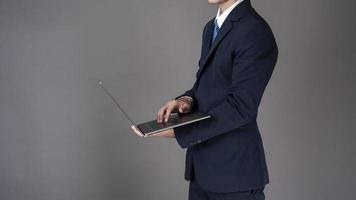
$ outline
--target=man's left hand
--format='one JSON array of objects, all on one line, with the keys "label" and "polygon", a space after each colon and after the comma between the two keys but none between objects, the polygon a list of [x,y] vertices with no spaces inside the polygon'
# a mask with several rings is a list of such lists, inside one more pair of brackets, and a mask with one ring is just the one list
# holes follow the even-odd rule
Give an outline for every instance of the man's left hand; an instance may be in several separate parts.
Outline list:
[{"label": "man's left hand", "polygon": [[174,138],[175,138],[175,136],[174,129],[169,129],[158,133],[152,136],[159,137]]}]

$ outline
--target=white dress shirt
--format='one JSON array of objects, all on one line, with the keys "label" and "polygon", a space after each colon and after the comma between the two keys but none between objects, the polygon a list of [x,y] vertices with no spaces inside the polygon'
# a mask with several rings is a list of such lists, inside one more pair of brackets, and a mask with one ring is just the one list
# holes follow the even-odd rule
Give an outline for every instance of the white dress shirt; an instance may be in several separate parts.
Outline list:
[{"label": "white dress shirt", "polygon": [[243,1],[244,0],[237,0],[236,2],[229,7],[222,13],[220,13],[220,9],[219,7],[215,20],[216,18],[218,26],[220,29],[222,25],[225,20],[230,13],[237,5]]}]

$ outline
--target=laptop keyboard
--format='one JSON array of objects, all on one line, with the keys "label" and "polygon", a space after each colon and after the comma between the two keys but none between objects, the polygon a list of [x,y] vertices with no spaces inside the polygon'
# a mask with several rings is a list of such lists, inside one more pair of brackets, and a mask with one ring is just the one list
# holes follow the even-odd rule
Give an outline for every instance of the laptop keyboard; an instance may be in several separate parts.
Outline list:
[{"label": "laptop keyboard", "polygon": [[158,124],[156,120],[146,123],[138,125],[138,127],[143,133],[147,133],[152,132],[156,130],[161,129],[172,126],[173,125],[179,123],[179,122],[178,118],[174,117],[171,117],[168,122],[159,123]]},{"label": "laptop keyboard", "polygon": [[203,116],[205,114],[201,113],[197,112],[198,113],[190,113],[192,114],[177,116],[179,115],[174,115],[169,118],[168,122],[159,123],[158,124],[156,120],[154,120],[136,125],[141,131],[143,134],[147,134],[155,131],[169,127],[171,127],[178,124],[184,123]]}]

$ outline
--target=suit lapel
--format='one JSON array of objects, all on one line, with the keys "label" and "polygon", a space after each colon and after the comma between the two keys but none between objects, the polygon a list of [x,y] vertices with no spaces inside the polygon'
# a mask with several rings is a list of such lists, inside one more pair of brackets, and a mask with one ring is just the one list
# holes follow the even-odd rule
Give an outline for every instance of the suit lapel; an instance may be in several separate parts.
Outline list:
[{"label": "suit lapel", "polygon": [[[232,23],[229,21],[224,21],[227,23],[224,23],[222,27],[220,29],[218,34],[213,43],[212,43],[207,55],[205,58],[204,63],[203,61],[202,66],[204,66],[208,60],[212,55],[215,50],[227,34],[231,31],[232,27]],[[213,38],[210,38],[210,42],[212,39]]]},{"label": "suit lapel", "polygon": [[[206,27],[206,31],[203,40],[203,51],[201,57],[201,61],[205,63],[205,60],[209,52],[210,47],[211,49],[211,44],[214,24],[214,20],[210,20],[212,21],[209,21]],[[200,65],[203,66],[203,64]]]},{"label": "suit lapel", "polygon": [[225,21],[223,25],[220,29],[218,34],[213,43],[211,45],[212,35],[212,28],[214,27],[209,27],[209,34],[207,34],[208,36],[205,41],[207,45],[205,45],[209,48],[205,48],[205,50],[204,57],[202,61],[201,68],[198,73],[197,78],[199,79],[200,76],[208,61],[213,54],[216,49],[221,42],[227,34],[231,31],[232,27],[232,25],[231,21]]}]

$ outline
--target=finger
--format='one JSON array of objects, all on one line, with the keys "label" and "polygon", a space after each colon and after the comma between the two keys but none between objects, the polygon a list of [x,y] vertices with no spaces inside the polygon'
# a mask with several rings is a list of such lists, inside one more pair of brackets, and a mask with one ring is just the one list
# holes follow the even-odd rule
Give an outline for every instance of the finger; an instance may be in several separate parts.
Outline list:
[{"label": "finger", "polygon": [[157,122],[160,122],[160,120],[162,116],[163,111],[163,107],[161,107],[158,112],[157,115]]},{"label": "finger", "polygon": [[162,135],[162,133],[161,132],[151,135],[153,137],[161,137]]},{"label": "finger", "polygon": [[183,110],[184,110],[184,114],[185,113],[189,112],[192,108],[190,104],[189,106],[188,103]]},{"label": "finger", "polygon": [[164,117],[164,121],[167,122],[168,121],[170,116],[173,109],[173,106],[169,106],[166,110]]},{"label": "finger", "polygon": [[179,108],[179,112],[182,113],[185,111],[185,104],[181,105]]},{"label": "finger", "polygon": [[180,106],[179,111],[181,113],[185,113],[189,111],[189,105],[186,103],[184,103]]},{"label": "finger", "polygon": [[155,137],[164,137],[167,133],[167,131],[164,131],[160,132],[156,134],[152,135]]},{"label": "finger", "polygon": [[158,116],[158,121],[156,122],[161,123],[162,122],[165,111],[166,113],[167,106],[162,107],[159,111]]}]

